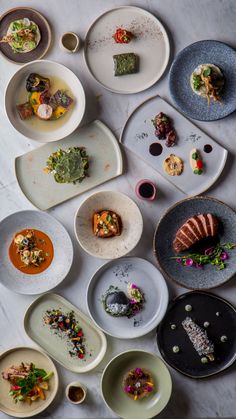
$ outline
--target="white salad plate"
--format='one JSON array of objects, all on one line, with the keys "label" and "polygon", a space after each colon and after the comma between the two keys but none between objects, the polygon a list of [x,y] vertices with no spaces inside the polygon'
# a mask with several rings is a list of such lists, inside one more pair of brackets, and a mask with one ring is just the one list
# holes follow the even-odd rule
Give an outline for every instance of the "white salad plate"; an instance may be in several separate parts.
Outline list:
[{"label": "white salad plate", "polygon": [[[142,91],[150,87],[158,81],[166,69],[169,60],[170,48],[168,36],[165,29],[160,21],[152,14],[141,8],[130,6],[122,6],[107,11],[96,19],[92,24],[87,32],[85,40],[84,55],[87,66],[92,76],[107,89],[117,93],[130,94]],[[132,52],[137,54],[139,58],[138,73],[120,76],[114,76],[113,55]],[[132,32],[134,37],[129,44],[117,44],[113,38],[113,35],[116,31],[120,27]]]},{"label": "white salad plate", "polygon": [[[119,144],[114,135],[106,125],[99,121],[95,121],[81,128],[75,133],[66,139],[44,145],[25,154],[16,158],[15,163],[15,171],[19,186],[26,197],[33,205],[42,210],[46,210],[101,184],[122,174],[123,166],[122,157]],[[43,170],[51,153],[56,152],[59,148],[66,149],[73,146],[80,147],[85,147],[87,153],[89,157],[89,165],[88,176],[80,183],[75,184],[71,183],[57,183],[54,179],[53,174],[46,174]]]},{"label": "white salad plate", "polygon": [[[42,348],[53,358],[65,368],[75,373],[85,373],[96,367],[102,360],[106,352],[107,346],[106,338],[103,332],[98,329],[94,323],[83,313],[76,307],[60,295],[51,293],[47,293],[35,300],[28,308],[25,314],[24,321],[24,325],[25,331],[32,341]],[[44,322],[44,318],[47,310],[51,310],[54,309],[59,309],[64,313],[74,312],[75,318],[79,323],[83,331],[85,342],[85,357],[81,359],[69,355],[70,345],[66,336],[60,336],[46,324]]]},{"label": "white salad plate", "polygon": [[[14,213],[8,216],[0,222],[0,237],[3,244],[0,248],[0,283],[11,290],[21,294],[38,294],[47,292],[62,282],[67,275],[71,267],[73,259],[73,247],[71,239],[68,233],[61,223],[51,216],[44,212],[29,210],[25,210]],[[16,233],[26,229],[36,229],[41,231],[51,238],[54,250],[54,255],[51,263],[47,269],[40,273],[36,274],[27,274],[17,269],[10,260],[9,255],[9,247]]]},{"label": "white salad plate", "polygon": [[[7,116],[11,124],[19,133],[28,138],[41,142],[52,142],[66,137],[74,131],[79,125],[83,117],[85,109],[85,95],[83,87],[77,76],[69,69],[63,65],[49,60],[36,60],[22,66],[11,78],[6,88],[5,95],[5,108]],[[25,86],[26,80],[30,73],[37,73],[42,76],[47,77],[52,81],[52,88],[54,78],[59,80],[62,89],[65,82],[65,90],[69,90],[74,98],[74,102],[68,112],[59,119],[52,121],[46,121],[40,120],[36,117],[32,117],[35,121],[22,120],[18,114],[16,104],[27,102],[27,92]],[[24,101],[22,98],[24,95]]]},{"label": "white salad plate", "polygon": [[[166,101],[157,95],[140,104],[130,115],[121,133],[120,142],[131,151],[159,173],[173,185],[187,195],[194,196],[203,193],[213,185],[222,173],[227,159],[228,151],[209,136],[202,131],[180,113]],[[177,135],[177,139],[176,144],[172,147],[167,147],[164,140],[159,140],[155,135],[155,128],[152,121],[159,112],[165,113],[171,120]],[[163,161],[171,154],[177,155],[182,161],[184,166],[182,174],[178,176],[171,176],[163,169]],[[199,151],[203,161],[203,173],[199,175],[194,174],[190,164],[190,152],[195,148]],[[161,155],[155,156],[149,153],[149,146],[154,143],[158,143],[163,147]],[[212,146],[212,151],[209,153],[204,152],[204,145]]]},{"label": "white salad plate", "polygon": [[[136,247],[142,235],[143,229],[143,222],[142,215],[136,203],[125,194],[115,191],[100,191],[91,195],[83,201],[77,211],[75,218],[74,226],[76,238],[83,249],[92,256],[103,259],[115,259],[124,256]],[[108,210],[113,211],[118,214],[121,220],[121,234],[117,236],[105,238],[100,238],[94,235],[92,222],[94,214],[103,210]]]},{"label": "white salad plate", "polygon": [[41,413],[50,405],[55,398],[58,390],[59,384],[58,374],[55,366],[52,360],[44,353],[38,349],[30,347],[15,347],[5,351],[0,354],[0,369],[1,373],[5,368],[11,367],[13,365],[20,365],[22,362],[27,363],[33,363],[38,368],[42,368],[48,373],[53,371],[53,374],[49,381],[49,390],[45,392],[46,400],[38,400],[30,404],[26,402],[22,402],[14,403],[13,399],[9,396],[10,386],[9,382],[3,379],[2,374],[0,374],[0,411],[15,418],[27,418]]},{"label": "white salad plate", "polygon": [[[164,316],[168,305],[168,289],[165,280],[162,275],[155,266],[148,261],[144,259],[136,257],[125,257],[115,261],[111,261],[100,267],[90,280],[87,291],[87,304],[89,312],[94,322],[106,333],[116,338],[125,339],[137,338],[146,334],[155,328],[160,322]],[[105,311],[102,301],[105,293],[110,286],[117,287],[127,295],[127,287],[128,283],[134,283],[144,294],[145,302],[142,310],[130,319],[125,316],[119,317],[112,316]]]}]

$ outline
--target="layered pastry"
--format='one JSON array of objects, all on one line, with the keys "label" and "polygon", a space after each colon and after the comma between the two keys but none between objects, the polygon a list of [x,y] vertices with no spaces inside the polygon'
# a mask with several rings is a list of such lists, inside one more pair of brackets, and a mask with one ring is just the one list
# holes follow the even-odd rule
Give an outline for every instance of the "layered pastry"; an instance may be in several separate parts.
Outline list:
[{"label": "layered pastry", "polygon": [[130,370],[124,377],[122,385],[123,389],[123,390],[128,396],[134,400],[140,400],[146,397],[150,396],[154,389],[154,382],[152,377],[149,371],[145,369],[141,368],[137,368]]}]

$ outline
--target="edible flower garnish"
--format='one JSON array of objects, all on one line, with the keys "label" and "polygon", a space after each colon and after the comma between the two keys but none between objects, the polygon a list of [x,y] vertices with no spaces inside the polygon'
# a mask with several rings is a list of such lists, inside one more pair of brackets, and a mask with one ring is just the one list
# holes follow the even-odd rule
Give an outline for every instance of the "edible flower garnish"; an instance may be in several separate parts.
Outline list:
[{"label": "edible flower garnish", "polygon": [[229,253],[224,249],[230,250],[236,247],[236,244],[232,243],[228,243],[220,244],[220,243],[215,246],[206,249],[204,253],[192,253],[182,256],[170,257],[178,263],[184,266],[194,267],[199,268],[203,268],[204,265],[210,264],[214,266],[219,270],[223,270],[226,266],[225,261],[229,259]]},{"label": "edible flower garnish", "polygon": [[132,33],[132,32],[125,30],[127,29],[122,28],[118,28],[113,36],[114,39],[116,43],[128,44],[132,39],[135,36]]}]

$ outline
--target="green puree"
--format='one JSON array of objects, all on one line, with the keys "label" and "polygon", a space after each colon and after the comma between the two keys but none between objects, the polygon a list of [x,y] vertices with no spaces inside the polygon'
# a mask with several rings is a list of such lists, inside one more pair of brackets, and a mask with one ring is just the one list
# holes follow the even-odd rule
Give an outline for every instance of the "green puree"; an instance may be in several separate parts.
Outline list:
[{"label": "green puree", "polygon": [[114,64],[114,74],[115,76],[119,76],[136,73],[138,70],[138,57],[136,54],[132,53],[126,53],[122,54],[118,54],[113,56]]}]

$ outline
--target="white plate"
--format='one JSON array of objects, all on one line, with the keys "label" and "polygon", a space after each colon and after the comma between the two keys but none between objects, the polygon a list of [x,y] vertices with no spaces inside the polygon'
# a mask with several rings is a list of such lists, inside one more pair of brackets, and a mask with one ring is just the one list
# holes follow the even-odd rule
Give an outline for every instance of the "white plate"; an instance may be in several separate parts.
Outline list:
[{"label": "white plate", "polygon": [[[70,236],[64,227],[53,217],[45,213],[37,211],[26,210],[11,214],[0,222],[0,235],[1,239],[0,254],[0,282],[6,287],[15,292],[22,294],[38,294],[43,293],[57,286],[67,275],[73,262],[73,248]],[[41,273],[32,275],[21,272],[12,264],[9,258],[8,251],[11,242],[15,234],[20,231],[27,228],[37,229],[47,234],[53,243],[54,251],[54,257],[49,267]]]},{"label": "white plate", "polygon": [[[59,384],[57,370],[52,360],[44,353],[37,349],[29,347],[16,347],[7,350],[0,355],[0,410],[6,414],[14,417],[21,418],[31,417],[40,413],[46,409],[53,401],[57,393]],[[46,400],[37,400],[30,405],[26,402],[22,403],[23,402],[14,403],[12,398],[8,394],[10,390],[10,385],[8,381],[3,379],[1,373],[4,369],[13,365],[18,365],[22,362],[27,363],[33,362],[38,368],[43,368],[48,372],[52,371],[53,375],[49,381],[49,390],[45,392]]]},{"label": "white plate", "polygon": [[[122,93],[127,94],[140,92],[150,87],[158,81],[166,69],[169,59],[170,49],[168,37],[165,29],[161,23],[155,16],[143,9],[131,6],[121,6],[106,12],[97,18],[88,31],[85,40],[84,57],[89,70],[94,78],[107,89],[117,93]],[[139,56],[139,72],[135,74],[120,76],[114,76],[113,55],[132,51]],[[116,44],[112,36],[119,27],[129,30],[134,34],[135,38],[128,44]]]},{"label": "white plate", "polygon": [[[118,141],[108,127],[100,121],[95,121],[81,128],[71,136],[65,139],[49,144],[45,145],[16,158],[15,163],[15,169],[17,180],[22,191],[27,198],[33,205],[42,210],[46,210],[69,199],[122,174],[123,166],[121,153]],[[46,165],[46,161],[52,152],[56,151],[60,148],[74,147],[72,146],[85,146],[87,152],[90,158],[89,176],[84,179],[82,183],[72,184],[60,184],[55,182],[53,174],[47,174],[42,170]]]},{"label": "white plate", "polygon": [[[89,318],[76,307],[67,300],[57,294],[48,293],[36,299],[27,309],[24,319],[24,327],[27,334],[34,342],[45,350],[53,358],[65,368],[75,373],[85,373],[96,367],[102,360],[106,352],[107,346],[106,337],[93,323]],[[75,318],[79,323],[83,331],[85,339],[85,345],[86,353],[84,359],[80,359],[71,357],[68,350],[70,349],[67,345],[67,341],[55,334],[48,326],[44,324],[43,317],[48,309],[61,309],[64,314],[74,310]]]},{"label": "white plate", "polygon": [[[168,291],[166,283],[162,275],[153,264],[144,259],[133,257],[126,257],[118,260],[109,262],[101,267],[93,276],[88,286],[87,293],[87,305],[91,316],[95,323],[106,333],[116,338],[125,339],[136,338],[144,335],[151,331],[160,323],[166,311],[168,302]],[[135,283],[145,295],[145,301],[143,310],[132,318],[122,317],[113,317],[104,310],[101,300],[102,297],[111,285],[118,288],[127,294],[127,286],[128,282]]]},{"label": "white plate", "polygon": [[[202,193],[212,186],[219,177],[223,170],[227,159],[228,151],[217,143],[202,131],[159,96],[155,96],[140,104],[129,117],[125,125],[121,134],[120,140],[122,144],[156,170],[165,178],[175,186],[187,195],[194,196]],[[177,134],[177,141],[175,146],[167,148],[165,144],[165,140],[159,140],[155,135],[155,129],[151,120],[160,112],[164,112],[170,117]],[[174,154],[181,158],[184,164],[184,168],[183,173],[179,176],[169,176],[163,168],[163,162],[170,154]],[[204,165],[204,171],[202,175],[195,175],[190,167],[189,158],[190,153],[193,148],[197,148],[200,152]],[[162,155],[154,156],[150,154],[149,149],[150,145],[156,142],[160,143],[163,147]],[[211,153],[205,153],[202,148],[207,144],[211,145],[213,149]]]},{"label": "white plate", "polygon": [[[49,142],[61,139],[69,135],[77,128],[81,121],[85,110],[85,94],[81,83],[75,74],[71,70],[59,63],[47,60],[37,60],[26,64],[19,69],[10,80],[5,91],[5,108],[7,116],[10,122],[17,131],[26,137],[41,142]],[[37,73],[43,76],[53,79],[55,77],[65,82],[74,97],[74,101],[73,105],[66,115],[56,121],[35,121],[40,122],[41,128],[37,125],[33,126],[26,120],[21,120],[16,108],[16,106],[19,102],[20,93],[25,86],[26,79],[30,73]],[[53,131],[51,128],[53,123]],[[26,96],[27,92],[25,88]]]},{"label": "white plate", "polygon": [[[100,191],[91,195],[82,202],[75,216],[75,221],[74,225],[76,238],[84,250],[91,255],[103,259],[115,259],[124,256],[134,249],[141,237],[143,229],[143,221],[141,213],[136,203],[125,194],[115,191]],[[114,211],[121,217],[122,228],[120,236],[116,236],[108,238],[99,238],[94,235],[92,223],[94,213],[105,209]]]}]

